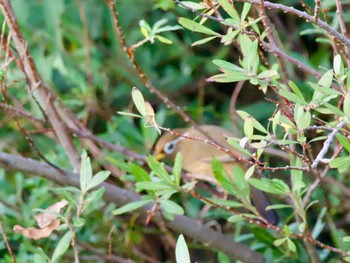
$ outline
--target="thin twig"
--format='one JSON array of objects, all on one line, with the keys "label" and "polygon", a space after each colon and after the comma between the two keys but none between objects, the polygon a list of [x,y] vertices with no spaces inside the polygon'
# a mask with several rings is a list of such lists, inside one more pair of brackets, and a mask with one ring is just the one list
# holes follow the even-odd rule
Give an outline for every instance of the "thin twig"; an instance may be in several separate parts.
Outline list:
[{"label": "thin twig", "polygon": [[14,263],[18,262],[17,261],[10,244],[8,240],[8,238],[4,229],[2,221],[2,219],[0,216],[0,232],[6,245],[7,249],[9,252],[9,254],[13,262]]},{"label": "thin twig", "polygon": [[324,141],[323,147],[315,159],[311,166],[312,169],[316,169],[319,163],[325,156],[328,152],[330,146],[334,139],[335,139],[336,135],[341,128],[345,126],[345,122],[343,121],[341,121],[333,130],[328,136],[328,137],[325,142]]}]

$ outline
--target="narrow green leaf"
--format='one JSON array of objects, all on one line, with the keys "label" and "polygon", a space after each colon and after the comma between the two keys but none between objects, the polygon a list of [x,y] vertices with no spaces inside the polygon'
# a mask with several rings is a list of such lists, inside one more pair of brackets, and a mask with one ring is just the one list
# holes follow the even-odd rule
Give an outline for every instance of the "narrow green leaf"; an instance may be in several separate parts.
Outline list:
[{"label": "narrow green leaf", "polygon": [[320,86],[320,85],[310,82],[308,82],[308,83],[313,89],[322,93],[328,95],[338,96],[342,94],[338,91],[329,87]]},{"label": "narrow green leaf", "polygon": [[[339,116],[343,116],[345,112],[343,113],[341,110],[329,103],[324,103],[324,106],[328,109],[333,113]],[[345,103],[345,102],[346,101],[342,102]]]},{"label": "narrow green leaf", "polygon": [[147,111],[145,103],[145,101],[142,94],[140,90],[135,87],[132,90],[132,98],[135,105],[137,109],[142,116],[147,116]]},{"label": "narrow green leaf", "polygon": [[240,72],[230,72],[232,73],[221,74],[215,75],[207,79],[208,82],[229,83],[232,82],[237,82],[250,79],[251,78],[244,73]]},{"label": "narrow green leaf", "polygon": [[294,82],[290,81],[289,80],[288,84],[291,89],[292,89],[293,93],[303,100],[305,101],[305,99],[302,93],[298,87]]},{"label": "narrow green leaf", "polygon": [[247,138],[251,140],[251,139],[253,135],[254,128],[253,125],[253,121],[252,117],[247,117],[244,122],[244,133]]},{"label": "narrow green leaf", "polygon": [[180,185],[181,176],[182,164],[182,157],[181,153],[178,153],[176,156],[173,168],[173,173],[175,180],[176,184],[179,185]]},{"label": "narrow green leaf", "polygon": [[217,160],[216,158],[212,158],[212,168],[215,178],[226,191],[231,194],[234,195],[236,194],[236,190],[234,186],[234,183],[228,176],[225,172],[223,167],[222,163]]},{"label": "narrow green leaf", "polygon": [[255,166],[256,165],[252,166],[245,172],[245,177],[244,175],[245,179],[245,180],[249,180],[250,178],[253,174],[255,170]]},{"label": "narrow green leaf", "polygon": [[150,200],[141,200],[133,202],[132,202],[125,205],[117,209],[112,212],[113,215],[120,215],[137,209],[144,206],[152,201]]},{"label": "narrow green leaf", "polygon": [[251,184],[256,188],[269,193],[282,195],[286,195],[290,193],[290,190],[287,184],[282,181],[283,180],[275,179],[272,180],[265,178],[260,179],[252,178],[247,181]]},{"label": "narrow green leaf", "polygon": [[147,160],[148,164],[151,169],[158,177],[162,179],[166,182],[171,185],[173,183],[168,173],[165,169],[163,165],[159,162],[153,156],[149,155],[147,158]]},{"label": "narrow green leaf", "polygon": [[237,12],[231,3],[227,0],[218,0],[223,9],[224,9],[235,22],[235,23],[239,24],[240,23],[240,19],[238,14]]},{"label": "narrow green leaf", "polygon": [[238,142],[233,138],[231,137],[227,137],[226,140],[228,144],[229,144],[236,149],[241,152],[251,157],[252,155],[249,151],[240,146]]},{"label": "narrow green leaf", "polygon": [[294,242],[292,240],[288,238],[287,241],[287,246],[290,251],[295,252],[296,252],[296,246]]},{"label": "narrow green leaf", "polygon": [[183,235],[181,234],[178,238],[176,245],[175,255],[176,257],[176,262],[179,263],[191,263],[189,251],[185,240]]},{"label": "narrow green leaf", "polygon": [[58,262],[62,255],[64,255],[67,250],[69,247],[71,243],[71,233],[69,230],[61,239],[58,243],[55,249],[51,259],[51,262]]},{"label": "narrow green leaf", "polygon": [[109,171],[100,171],[94,176],[92,178],[88,184],[86,188],[86,192],[87,191],[97,186],[102,183],[109,177],[110,173]]},{"label": "narrow green leaf", "polygon": [[343,110],[345,115],[348,119],[349,122],[350,120],[350,91],[348,91],[345,96],[345,98],[343,104]]},{"label": "narrow green leaf", "polygon": [[284,237],[279,239],[278,239],[273,242],[273,244],[277,247],[282,245],[286,240],[286,238]]},{"label": "narrow green leaf", "polygon": [[136,191],[139,192],[143,190],[154,191],[167,190],[165,191],[172,190],[174,189],[168,184],[167,184],[163,182],[158,182],[150,181],[152,182],[145,181],[143,182],[138,182],[134,185],[136,186]]},{"label": "narrow green leaf", "polygon": [[250,10],[251,6],[251,4],[246,2],[245,1],[241,15],[241,22],[242,24],[245,20]]},{"label": "narrow green leaf", "polygon": [[167,212],[173,214],[178,214],[182,215],[184,214],[184,210],[181,206],[174,202],[170,200],[162,199],[164,200],[160,200],[160,203],[163,209]]},{"label": "narrow green leaf", "polygon": [[232,215],[234,216],[231,216],[226,220],[231,223],[236,223],[241,221],[245,219],[240,215]]},{"label": "narrow green leaf", "polygon": [[283,89],[280,89],[279,92],[280,95],[285,98],[293,102],[298,103],[302,105],[307,105],[307,102],[303,99],[293,93],[290,92]]},{"label": "narrow green leaf", "polygon": [[81,158],[80,177],[80,188],[82,192],[86,192],[86,188],[88,185],[92,177],[92,169],[90,159],[87,154],[85,150],[82,153]]},{"label": "narrow green leaf", "polygon": [[155,38],[157,39],[161,42],[165,44],[172,44],[173,43],[172,40],[169,39],[159,35],[156,35]]},{"label": "narrow green leaf", "polygon": [[334,57],[333,64],[333,69],[335,74],[337,75],[344,74],[344,66],[342,62],[341,56],[342,55],[338,54]]},{"label": "narrow green leaf", "polygon": [[231,63],[224,60],[216,59],[217,60],[213,60],[213,63],[220,68],[222,68],[219,70],[228,70],[226,71],[240,72],[244,73],[244,69],[236,65]]},{"label": "narrow green leaf", "polygon": [[133,163],[131,163],[129,164],[131,172],[134,176],[136,181],[138,182],[147,181],[152,181],[148,173],[144,169],[137,165]]},{"label": "narrow green leaf", "polygon": [[332,70],[328,70],[321,78],[318,83],[321,87],[322,86],[326,88],[329,88],[331,86],[333,78],[333,72]]},{"label": "narrow green leaf", "polygon": [[338,140],[343,147],[345,149],[346,149],[347,152],[350,153],[350,143],[348,139],[346,137],[339,133],[336,134]]},{"label": "narrow green leaf", "polygon": [[211,37],[204,38],[193,43],[192,44],[191,46],[196,46],[201,45],[210,41],[218,37],[216,36],[209,36]]},{"label": "narrow green leaf", "polygon": [[179,23],[184,27],[190,30],[195,32],[202,33],[209,35],[221,36],[220,34],[214,31],[209,28],[202,25],[187,18],[181,17],[178,20]]},{"label": "narrow green leaf", "polygon": [[270,205],[266,207],[266,210],[274,210],[288,208],[294,209],[292,208],[295,208],[291,205],[281,204],[276,204],[274,205]]}]

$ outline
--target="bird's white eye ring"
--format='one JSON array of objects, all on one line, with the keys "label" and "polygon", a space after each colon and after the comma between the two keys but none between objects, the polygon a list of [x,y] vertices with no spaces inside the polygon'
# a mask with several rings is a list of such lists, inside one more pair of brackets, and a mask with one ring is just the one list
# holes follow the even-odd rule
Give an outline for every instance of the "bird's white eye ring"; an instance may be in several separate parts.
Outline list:
[{"label": "bird's white eye ring", "polygon": [[[164,149],[163,150],[165,154],[169,155],[173,153],[176,147],[176,144],[180,141],[184,140],[186,138],[182,137],[179,137],[174,140],[170,141],[164,145]],[[186,136],[187,134],[188,133],[183,134]]]},{"label": "bird's white eye ring", "polygon": [[171,141],[165,144],[164,148],[163,150],[165,154],[169,155],[173,153],[174,152],[177,141],[173,140],[174,141]]}]

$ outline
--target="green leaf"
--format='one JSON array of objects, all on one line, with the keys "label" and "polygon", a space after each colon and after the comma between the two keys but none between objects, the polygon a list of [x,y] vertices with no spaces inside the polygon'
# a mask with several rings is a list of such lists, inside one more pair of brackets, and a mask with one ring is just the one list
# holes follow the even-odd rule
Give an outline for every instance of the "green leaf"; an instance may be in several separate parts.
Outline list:
[{"label": "green leaf", "polygon": [[299,97],[301,99],[305,101],[304,97],[302,93],[298,87],[294,82],[290,81],[289,80],[288,84],[291,89],[292,89],[293,93]]},{"label": "green leaf", "polygon": [[160,200],[160,203],[163,209],[167,212],[173,214],[178,214],[182,215],[184,214],[184,210],[181,206],[174,202],[170,200],[162,199],[164,200]]},{"label": "green leaf", "polygon": [[327,103],[324,103],[324,106],[328,109],[334,114],[338,115],[339,116],[343,116],[344,114],[341,110],[331,104]]},{"label": "green leaf", "polygon": [[350,156],[346,156],[342,157],[339,157],[332,160],[331,159],[330,166],[332,168],[337,168],[341,174],[342,173],[346,171],[347,171],[350,165]]},{"label": "green leaf", "polygon": [[235,24],[239,25],[240,21],[240,20],[239,16],[237,12],[231,3],[227,0],[218,0],[218,1],[223,9],[224,9],[235,22]]},{"label": "green leaf", "polygon": [[309,111],[304,111],[304,109],[300,104],[296,104],[294,108],[294,118],[297,125],[298,129],[302,130],[310,126],[311,119],[311,115]]},{"label": "green leaf", "polygon": [[80,227],[84,226],[85,222],[85,219],[80,217],[74,217],[73,219],[73,223],[75,227]]},{"label": "green leaf", "polygon": [[254,128],[253,125],[253,121],[252,117],[247,117],[244,122],[244,133],[247,138],[251,140],[251,139],[253,135]]},{"label": "green leaf", "polygon": [[341,56],[342,55],[338,54],[334,57],[333,64],[333,68],[335,75],[345,74],[344,73],[344,66],[342,62]]},{"label": "green leaf", "polygon": [[65,254],[71,243],[71,233],[69,230],[61,239],[58,243],[55,249],[50,262],[59,262],[60,257]]},{"label": "green leaf", "polygon": [[273,243],[276,247],[280,246],[285,242],[287,238],[283,237],[284,238],[276,239]]},{"label": "green leaf", "polygon": [[136,181],[138,182],[147,181],[152,181],[149,175],[144,169],[137,165],[133,163],[129,163],[130,168],[131,172],[134,176]]},{"label": "green leaf", "polygon": [[181,234],[178,238],[176,245],[175,255],[176,257],[176,262],[179,263],[189,263],[191,262],[190,259],[189,251],[185,240],[183,235]]},{"label": "green leaf", "polygon": [[210,41],[218,37],[216,36],[209,36],[211,37],[207,37],[197,41],[191,44],[193,45],[190,46],[196,46],[201,45]]},{"label": "green leaf", "polygon": [[182,164],[182,157],[181,153],[177,153],[174,164],[173,169],[173,173],[175,180],[176,184],[179,185],[180,185],[181,176]]},{"label": "green leaf", "polygon": [[345,149],[346,149],[347,152],[350,153],[350,143],[348,139],[346,137],[339,133],[336,134],[338,140],[343,147]]},{"label": "green leaf", "polygon": [[308,82],[308,83],[313,89],[326,95],[329,95],[338,96],[342,94],[340,92],[329,87],[320,86],[320,85],[314,83]]},{"label": "green leaf", "polygon": [[135,105],[137,109],[142,116],[147,116],[147,110],[145,101],[142,94],[140,90],[135,87],[132,90],[132,98]]},{"label": "green leaf", "polygon": [[252,166],[245,172],[245,177],[244,175],[245,179],[245,180],[249,180],[250,178],[253,174],[255,170],[255,166],[256,165]]},{"label": "green leaf", "polygon": [[229,73],[215,75],[207,79],[208,82],[229,83],[232,82],[237,82],[250,79],[251,78],[244,73],[240,72],[231,72]]},{"label": "green leaf", "polygon": [[301,98],[293,93],[290,92],[283,89],[280,89],[279,92],[280,95],[285,98],[293,102],[298,103],[302,105],[307,105],[308,103],[302,98]]},{"label": "green leaf", "polygon": [[270,205],[266,207],[267,212],[269,210],[275,210],[280,209],[289,208],[293,209],[294,207],[292,205],[280,204],[276,204],[274,205]]},{"label": "green leaf", "polygon": [[260,179],[252,178],[247,181],[251,184],[256,188],[265,192],[272,193],[272,194],[285,195],[289,194],[291,192],[288,185],[281,180],[279,179],[274,179],[272,180],[265,178]]},{"label": "green leaf", "polygon": [[184,27],[190,30],[195,32],[202,33],[209,35],[222,36],[218,33],[217,33],[209,28],[202,25],[187,18],[181,17],[178,20],[179,23]]},{"label": "green leaf", "polygon": [[215,178],[226,191],[231,194],[234,195],[236,194],[236,190],[234,186],[234,183],[228,176],[225,172],[223,167],[222,163],[218,161],[214,156],[212,159],[212,168]]},{"label": "green leaf", "polygon": [[287,241],[287,246],[290,251],[295,252],[296,252],[296,246],[294,242],[292,240],[288,238]]},{"label": "green leaf", "polygon": [[86,189],[92,177],[92,169],[90,159],[87,154],[84,150],[81,156],[80,178],[80,188],[83,193],[86,192]]},{"label": "green leaf", "polygon": [[350,122],[350,91],[348,91],[345,96],[345,98],[343,104],[343,110],[345,115],[348,119]]},{"label": "green leaf", "polygon": [[242,24],[245,20],[251,8],[251,4],[250,3],[246,3],[245,1],[241,15],[241,22]]},{"label": "green leaf", "polygon": [[226,220],[231,223],[236,223],[244,220],[244,218],[240,215],[233,215],[231,216]]},{"label": "green leaf", "polygon": [[173,184],[172,180],[171,180],[170,176],[161,163],[156,160],[154,156],[149,155],[147,158],[147,160],[148,164],[151,169],[156,175],[167,183],[171,185]]},{"label": "green leaf", "polygon": [[149,181],[145,181],[143,182],[138,182],[135,184],[136,188],[136,191],[139,192],[143,190],[153,191],[168,190],[174,190],[173,187],[169,186],[170,185],[163,182],[156,182],[152,181],[148,182]]},{"label": "green leaf", "polygon": [[97,186],[102,183],[109,177],[110,173],[109,171],[100,171],[94,176],[92,178],[88,184],[86,188],[86,192],[87,191]]},{"label": "green leaf", "polygon": [[226,139],[227,143],[236,149],[240,152],[241,152],[251,157],[252,155],[249,151],[240,146],[238,142],[232,137],[227,137]]},{"label": "green leaf", "polygon": [[240,72],[244,73],[244,69],[236,65],[231,63],[224,60],[216,59],[217,60],[213,60],[213,63],[220,68],[222,68],[219,70],[226,70],[225,72],[229,71],[236,72]]},{"label": "green leaf", "polygon": [[162,36],[156,35],[155,38],[159,40],[161,42],[165,44],[172,44],[173,43],[172,40],[169,39]]},{"label": "green leaf", "polygon": [[85,206],[86,206],[90,203],[95,202],[101,199],[105,191],[105,188],[104,187],[100,187],[100,188],[94,191],[90,192],[87,196],[85,200]]},{"label": "green leaf", "polygon": [[332,70],[328,70],[321,78],[318,82],[319,85],[325,87],[325,88],[329,88],[331,86],[333,78],[333,74]]},{"label": "green leaf", "polygon": [[350,242],[350,236],[345,236],[347,237],[343,237],[342,240],[344,242]]},{"label": "green leaf", "polygon": [[152,201],[150,200],[141,200],[133,202],[132,202],[125,205],[117,209],[112,212],[113,215],[120,215],[137,209],[144,206]]},{"label": "green leaf", "polygon": [[182,4],[186,5],[186,7],[190,7],[188,8],[196,10],[201,10],[206,8],[205,6],[199,3],[197,3],[190,1],[181,1]]}]

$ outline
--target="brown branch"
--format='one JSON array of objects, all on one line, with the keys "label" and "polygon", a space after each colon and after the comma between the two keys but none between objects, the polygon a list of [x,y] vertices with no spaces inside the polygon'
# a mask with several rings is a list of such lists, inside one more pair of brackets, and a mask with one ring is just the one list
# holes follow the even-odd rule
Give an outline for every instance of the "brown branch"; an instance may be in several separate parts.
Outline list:
[{"label": "brown branch", "polygon": [[[206,245],[223,252],[232,258],[240,260],[244,262],[260,263],[264,262],[263,256],[255,251],[251,250],[248,246],[238,242],[235,242],[231,236],[225,235],[214,230],[199,223],[195,220],[182,215],[175,215],[174,220],[165,222],[168,227],[177,233],[181,233],[201,242]],[[21,171],[27,174],[34,174],[52,181],[61,185],[67,185],[79,187],[79,179],[78,174],[66,171],[64,175],[60,174],[59,172],[48,165],[31,159],[0,152],[0,167],[9,170]],[[104,182],[105,192],[104,198],[108,201],[121,206],[134,201],[140,200],[140,196],[132,192]],[[144,221],[147,216],[147,212],[154,204],[150,204],[137,210]],[[157,215],[152,219],[158,222],[163,220],[161,215],[158,212]]]}]

